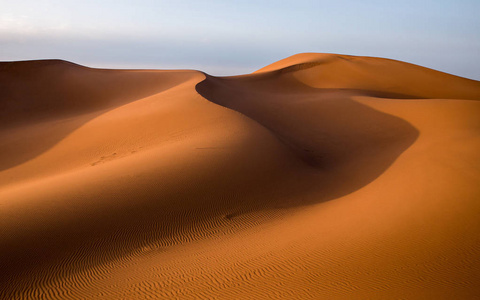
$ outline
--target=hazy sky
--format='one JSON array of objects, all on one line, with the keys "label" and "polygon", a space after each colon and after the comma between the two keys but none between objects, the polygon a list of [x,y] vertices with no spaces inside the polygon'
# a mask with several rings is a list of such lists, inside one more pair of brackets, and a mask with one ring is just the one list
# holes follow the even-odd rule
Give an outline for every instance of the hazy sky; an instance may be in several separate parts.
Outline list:
[{"label": "hazy sky", "polygon": [[201,1],[185,0],[102,0],[0,0],[0,61],[48,58],[59,58],[94,67],[137,68],[179,68],[200,69],[214,75],[223,75],[249,73],[277,60],[301,52],[323,52],[386,57],[414,63],[462,76],[480,80],[480,0],[408,0],[396,1],[374,0],[283,1],[279,0],[234,1],[208,0]]}]

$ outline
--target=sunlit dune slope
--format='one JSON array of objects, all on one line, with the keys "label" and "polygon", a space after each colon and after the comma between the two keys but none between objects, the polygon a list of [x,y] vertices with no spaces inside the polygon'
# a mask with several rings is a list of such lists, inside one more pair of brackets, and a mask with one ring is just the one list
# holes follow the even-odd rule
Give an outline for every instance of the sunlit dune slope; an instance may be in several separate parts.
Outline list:
[{"label": "sunlit dune slope", "polygon": [[289,57],[246,76],[216,77],[196,71],[105,70],[93,69],[58,60],[0,63],[0,299],[199,299],[264,299],[268,298],[297,299],[474,299],[480,296],[480,235],[480,82],[389,59],[308,53]]},{"label": "sunlit dune slope", "polygon": [[359,89],[379,92],[400,94],[412,98],[479,99],[480,95],[478,81],[470,80],[408,63],[382,58],[310,53],[304,53],[295,55],[267,66],[255,72],[275,74],[289,73],[298,81],[312,87],[319,88],[352,89]]}]

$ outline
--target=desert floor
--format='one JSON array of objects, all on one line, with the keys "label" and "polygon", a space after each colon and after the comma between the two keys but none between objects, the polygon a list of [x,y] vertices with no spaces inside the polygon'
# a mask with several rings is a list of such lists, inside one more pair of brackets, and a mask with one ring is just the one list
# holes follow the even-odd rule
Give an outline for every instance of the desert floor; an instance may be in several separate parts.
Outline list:
[{"label": "desert floor", "polygon": [[307,53],[289,57],[250,74],[230,77],[214,77],[199,71],[112,70],[94,69],[59,60],[0,62],[0,299],[268,299],[480,299],[480,83],[411,64],[379,58]]}]

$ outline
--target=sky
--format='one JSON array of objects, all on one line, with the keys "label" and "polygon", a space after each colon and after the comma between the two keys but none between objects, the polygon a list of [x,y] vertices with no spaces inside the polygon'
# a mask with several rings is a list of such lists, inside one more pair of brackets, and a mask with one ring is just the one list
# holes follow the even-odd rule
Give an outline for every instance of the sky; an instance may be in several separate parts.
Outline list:
[{"label": "sky", "polygon": [[119,68],[177,69],[198,69],[214,75],[233,75],[249,73],[271,63],[294,54],[304,52],[332,53],[384,57],[410,62],[449,73],[473,79],[480,80],[480,0],[408,0],[396,1],[374,0],[319,0],[315,1],[305,0],[286,1],[278,0],[233,1],[209,0],[198,1],[190,0],[95,0],[0,0],[0,61],[59,58],[92,67]]}]

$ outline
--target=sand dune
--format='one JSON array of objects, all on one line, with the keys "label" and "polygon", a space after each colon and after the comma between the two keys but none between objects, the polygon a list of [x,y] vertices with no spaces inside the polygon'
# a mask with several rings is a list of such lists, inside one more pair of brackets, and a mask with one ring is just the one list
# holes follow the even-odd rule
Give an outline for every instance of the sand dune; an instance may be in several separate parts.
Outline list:
[{"label": "sand dune", "polygon": [[377,58],[310,53],[295,55],[244,76],[216,77],[197,71],[102,70],[56,60],[0,63],[0,299],[196,299],[200,298],[241,299],[475,299],[480,297],[480,101],[480,82],[397,61]]}]

